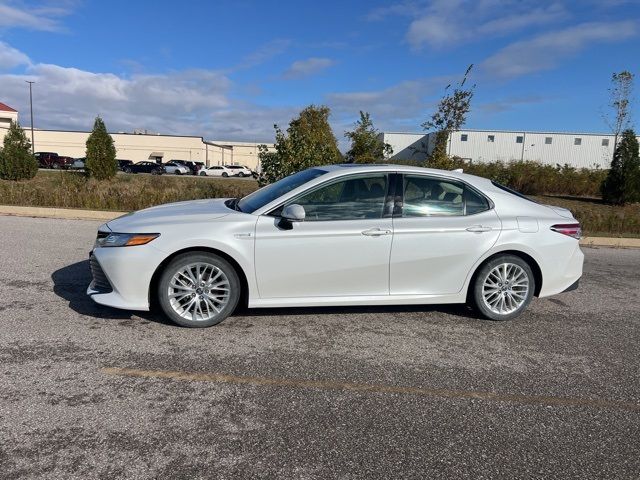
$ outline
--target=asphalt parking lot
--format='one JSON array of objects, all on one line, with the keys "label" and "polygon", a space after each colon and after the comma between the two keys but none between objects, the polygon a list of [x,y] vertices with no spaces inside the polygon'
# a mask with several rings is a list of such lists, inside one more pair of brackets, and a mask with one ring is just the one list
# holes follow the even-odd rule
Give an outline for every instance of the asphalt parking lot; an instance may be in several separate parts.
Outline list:
[{"label": "asphalt parking lot", "polygon": [[125,312],[95,305],[83,294],[89,279],[87,256],[98,222],[0,217],[0,478],[299,478],[303,479],[410,478],[639,478],[640,470],[640,250],[586,249],[585,274],[579,290],[551,298],[534,300],[528,312],[513,322],[497,323],[476,319],[462,306],[248,310],[211,329],[178,329],[154,314]]}]

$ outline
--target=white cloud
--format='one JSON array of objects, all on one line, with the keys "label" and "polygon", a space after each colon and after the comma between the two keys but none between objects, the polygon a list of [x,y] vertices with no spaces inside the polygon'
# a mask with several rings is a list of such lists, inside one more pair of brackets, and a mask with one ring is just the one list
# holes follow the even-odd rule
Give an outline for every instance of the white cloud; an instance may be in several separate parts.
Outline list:
[{"label": "white cloud", "polygon": [[425,46],[440,48],[483,39],[489,36],[498,36],[530,28],[547,25],[568,18],[568,13],[560,3],[552,3],[545,6],[539,6],[540,2],[524,1],[520,2],[489,0],[480,1],[458,0],[443,1],[437,0],[424,7],[411,23],[406,34],[406,40],[415,50]]},{"label": "white cloud", "polygon": [[0,3],[0,29],[5,28],[24,28],[32,30],[49,31],[61,31],[62,29],[58,19],[63,16],[70,14],[75,3],[74,1],[65,1],[63,0],[34,6],[21,2],[17,3],[9,2],[4,2]]},{"label": "white cloud", "polygon": [[312,57],[304,60],[295,61],[283,74],[283,78],[288,79],[294,79],[307,77],[318,73],[335,64],[335,62],[328,58]]},{"label": "white cloud", "polygon": [[9,70],[18,66],[29,65],[31,62],[28,56],[20,51],[1,41],[0,42],[0,70]]},{"label": "white cloud", "polygon": [[392,131],[418,131],[421,123],[425,121],[430,112],[428,110],[436,101],[434,97],[441,93],[444,86],[452,81],[452,77],[434,77],[400,82],[386,88],[378,90],[336,93],[328,94],[326,98],[327,104],[331,107],[334,117],[334,127],[336,135],[340,138],[344,131],[351,128],[360,110],[369,112],[377,128],[381,130]]},{"label": "white cloud", "polygon": [[99,73],[49,64],[29,64],[21,74],[11,73],[0,74],[1,100],[23,112],[28,112],[28,89],[24,80],[33,80],[34,112],[37,128],[89,130],[96,115],[102,115],[110,131],[131,131],[137,128],[171,134],[202,135],[209,139],[273,141],[273,123],[287,124],[291,117],[299,108],[284,108],[265,107],[236,100],[232,93],[234,86],[230,79],[221,72],[204,70],[191,70],[162,74],[138,74],[130,76],[121,76],[110,73]]},{"label": "white cloud", "polygon": [[289,48],[292,42],[288,39],[275,39],[266,43],[246,56],[235,68],[236,69],[250,68],[262,64],[283,53]]},{"label": "white cloud", "polygon": [[481,65],[481,70],[488,75],[498,77],[515,77],[553,68],[563,60],[578,53],[592,43],[622,41],[636,35],[638,31],[636,21],[625,21],[606,23],[586,23],[556,31],[544,33],[530,39],[513,43],[502,49],[484,61]]}]

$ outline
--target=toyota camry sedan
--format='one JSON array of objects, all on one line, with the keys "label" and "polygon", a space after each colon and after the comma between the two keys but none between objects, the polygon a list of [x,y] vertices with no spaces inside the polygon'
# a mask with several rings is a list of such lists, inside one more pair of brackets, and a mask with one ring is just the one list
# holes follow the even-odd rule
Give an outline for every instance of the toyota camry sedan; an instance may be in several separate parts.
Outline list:
[{"label": "toyota camry sedan", "polygon": [[546,297],[576,288],[582,273],[583,255],[579,247],[580,225],[568,210],[536,203],[490,180],[458,172],[389,165],[334,165],[308,169],[280,180],[240,199],[210,199],[161,205],[126,215],[100,226],[90,260],[93,279],[86,293],[99,304],[130,310],[149,310],[155,304],[175,323],[192,328],[215,325],[230,315],[241,301],[252,307],[332,306],[469,303],[484,318],[507,321],[521,314],[534,297]]}]

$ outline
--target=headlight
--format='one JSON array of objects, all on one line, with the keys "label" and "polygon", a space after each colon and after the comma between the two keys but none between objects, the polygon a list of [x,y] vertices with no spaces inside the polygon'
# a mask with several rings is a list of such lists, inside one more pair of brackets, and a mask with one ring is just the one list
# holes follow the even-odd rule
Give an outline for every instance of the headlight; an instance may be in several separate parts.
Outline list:
[{"label": "headlight", "polygon": [[158,233],[139,234],[127,233],[118,233],[112,232],[102,239],[98,238],[97,244],[101,247],[117,247],[143,245],[148,243],[161,235]]}]

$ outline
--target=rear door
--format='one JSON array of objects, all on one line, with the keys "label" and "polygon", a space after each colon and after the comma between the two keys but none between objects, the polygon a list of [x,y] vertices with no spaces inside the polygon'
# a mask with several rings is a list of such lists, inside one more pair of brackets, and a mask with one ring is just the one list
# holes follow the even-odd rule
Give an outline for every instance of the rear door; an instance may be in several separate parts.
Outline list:
[{"label": "rear door", "polygon": [[416,174],[404,174],[397,185],[400,202],[396,206],[393,219],[394,237],[390,265],[390,295],[413,294],[438,295],[458,293],[462,288],[468,273],[479,258],[495,244],[500,233],[501,223],[490,202],[480,192],[460,181],[433,176]]}]

